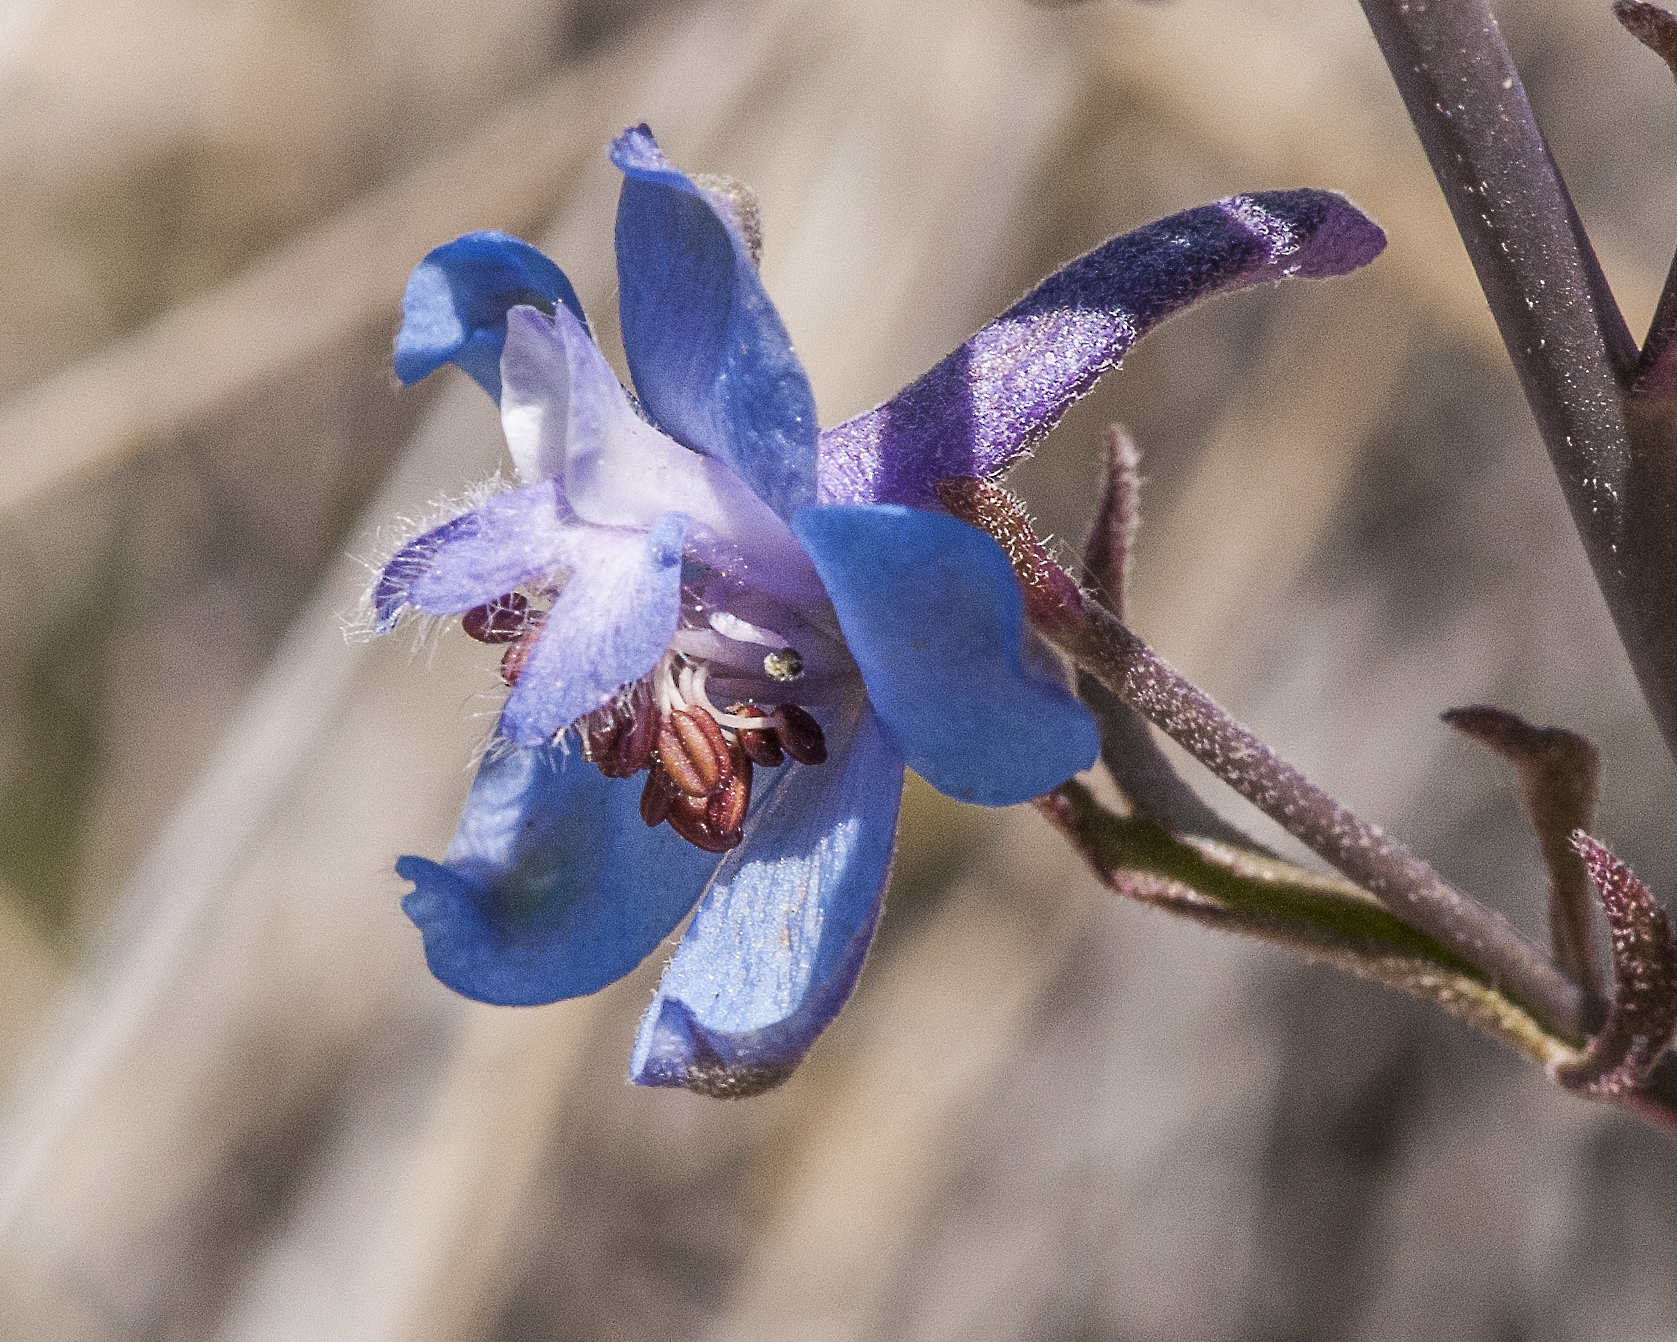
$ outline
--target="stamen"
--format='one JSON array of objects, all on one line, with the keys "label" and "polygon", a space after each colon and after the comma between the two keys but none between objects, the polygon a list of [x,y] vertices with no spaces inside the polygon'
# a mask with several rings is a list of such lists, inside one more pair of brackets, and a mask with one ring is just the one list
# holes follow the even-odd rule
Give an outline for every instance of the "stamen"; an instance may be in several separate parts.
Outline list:
[{"label": "stamen", "polygon": [[674,666],[677,655],[670,650],[666,650],[654,674],[657,685],[657,702],[660,716],[667,716],[670,712],[684,709],[688,707],[675,687]]},{"label": "stamen", "polygon": [[709,802],[682,794],[673,804],[667,818],[671,828],[683,839],[704,851],[719,854],[724,853],[737,846],[742,841],[743,833],[740,829],[722,834],[709,821]]},{"label": "stamen", "polygon": [[[735,705],[732,712],[723,724],[736,726],[736,742],[753,763],[766,767],[776,767],[783,762],[784,753],[767,714],[755,705]],[[751,727],[740,725],[745,723],[759,724]]]},{"label": "stamen", "polygon": [[538,641],[540,632],[546,617],[546,612],[533,612],[523,631],[508,644],[501,660],[500,675],[504,683],[510,687],[516,685],[527,661]]},{"label": "stamen", "polygon": [[771,715],[778,739],[786,754],[799,763],[807,765],[819,765],[827,760],[827,751],[821,727],[809,713],[797,704],[779,704]]},{"label": "stamen", "polygon": [[527,598],[516,592],[510,592],[463,613],[461,620],[462,631],[475,640],[488,644],[504,644],[513,642],[522,636],[533,619],[545,618],[545,612],[532,613]]},{"label": "stamen", "polygon": [[710,800],[707,809],[707,821],[718,834],[726,837],[740,834],[748,810],[752,784],[752,762],[737,740],[731,749],[732,776]]},{"label": "stamen", "polygon": [[763,731],[764,727],[761,720],[742,714],[737,711],[728,711],[712,708],[711,715],[720,726],[736,731]]},{"label": "stamen", "polygon": [[628,696],[595,712],[583,720],[581,735],[583,757],[595,764],[606,777],[629,778],[646,766],[655,750],[659,718],[653,710],[649,692],[643,682],[633,687]]},{"label": "stamen", "polygon": [[618,743],[619,765],[627,771],[621,776],[627,777],[649,764],[655,753],[660,719],[652,707],[649,695],[642,689],[634,705],[633,716],[627,729],[620,737]]},{"label": "stamen", "polygon": [[609,705],[584,717],[578,724],[581,752],[587,762],[598,765],[602,759],[608,758],[622,726],[613,706]]},{"label": "stamen", "polygon": [[668,773],[655,762],[648,774],[639,803],[640,814],[647,827],[655,828],[667,819],[676,800],[683,795]]},{"label": "stamen", "polygon": [[748,719],[744,719],[718,709],[710,699],[706,690],[710,672],[709,665],[701,661],[688,684],[684,676],[684,687],[688,689],[688,698],[691,706],[701,709],[721,726],[734,729],[750,729],[754,724]]},{"label": "stamen", "polygon": [[732,767],[728,745],[715,721],[703,711],[676,710],[662,720],[657,745],[659,758],[666,770],[685,794],[697,798],[706,798],[714,794],[730,778]]}]

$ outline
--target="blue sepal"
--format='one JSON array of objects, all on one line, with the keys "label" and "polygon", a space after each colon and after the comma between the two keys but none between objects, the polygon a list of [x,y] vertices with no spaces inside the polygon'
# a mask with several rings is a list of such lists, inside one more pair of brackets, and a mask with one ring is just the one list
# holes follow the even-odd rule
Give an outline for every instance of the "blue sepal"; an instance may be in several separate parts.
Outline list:
[{"label": "blue sepal", "polygon": [[397,862],[397,873],[417,886],[403,901],[403,909],[421,930],[431,973],[452,989],[476,1000],[503,1005],[535,1005],[592,993],[632,971],[666,937],[692,906],[717,860],[675,836],[667,827],[651,830],[641,821],[637,805],[641,779],[608,780],[576,752],[550,746],[532,750],[501,749],[481,765],[444,864],[408,855]]},{"label": "blue sepal", "polygon": [[487,230],[469,233],[431,251],[411,273],[403,298],[403,322],[395,341],[394,370],[403,385],[411,385],[451,361],[475,379],[498,404],[500,396],[500,359],[506,333],[506,312],[515,305],[526,304],[552,311],[560,303],[586,324],[581,305],[570,282],[558,266],[531,245],[501,232]]},{"label": "blue sepal", "polygon": [[626,356],[641,403],[659,427],[684,445],[722,461],[783,518],[814,501],[819,430],[812,390],[779,316],[762,285],[746,243],[691,179],[667,162],[646,126],[628,130],[612,144],[611,159],[625,174],[616,225],[620,315]]},{"label": "blue sepal", "polygon": [[896,739],[909,766],[942,792],[961,800],[996,806],[1015,803],[1048,791],[1094,763],[1099,749],[1098,729],[1088,709],[1061,684],[1025,665],[1023,600],[1007,557],[993,539],[953,517],[896,505],[848,505],[805,509],[791,523],[824,582],[875,709]]}]

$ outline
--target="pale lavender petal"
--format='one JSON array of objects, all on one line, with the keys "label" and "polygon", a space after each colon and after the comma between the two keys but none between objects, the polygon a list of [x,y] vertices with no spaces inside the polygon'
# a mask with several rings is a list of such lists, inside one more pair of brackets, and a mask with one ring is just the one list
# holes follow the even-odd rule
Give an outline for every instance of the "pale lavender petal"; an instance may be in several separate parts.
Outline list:
[{"label": "pale lavender petal", "polygon": [[405,605],[434,614],[455,614],[489,601],[525,583],[544,580],[572,566],[587,549],[589,528],[579,522],[566,506],[554,481],[496,496],[477,509],[450,520],[408,543],[387,563],[374,590],[373,599],[380,633],[392,628]]},{"label": "pale lavender petal", "polygon": [[579,718],[608,702],[622,688],[650,672],[671,640],[679,616],[683,545],[687,519],[677,512],[662,517],[649,533],[592,527],[589,542],[554,605],[503,711],[502,732],[518,746],[540,746]]},{"label": "pale lavender petal", "polygon": [[648,528],[668,512],[680,511],[690,518],[689,549],[695,557],[719,569],[749,576],[754,585],[797,607],[822,601],[820,582],[783,520],[719,460],[690,451],[642,419],[584,326],[564,307],[550,317],[530,307],[510,311],[501,369],[503,426],[518,471],[525,480],[563,475],[565,497],[581,518],[601,525]]}]

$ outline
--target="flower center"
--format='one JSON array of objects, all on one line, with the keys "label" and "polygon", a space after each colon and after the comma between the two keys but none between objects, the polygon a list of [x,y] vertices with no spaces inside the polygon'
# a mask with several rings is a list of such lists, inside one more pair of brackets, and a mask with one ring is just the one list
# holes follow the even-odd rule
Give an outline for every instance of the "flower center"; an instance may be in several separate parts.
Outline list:
[{"label": "flower center", "polygon": [[[807,767],[822,764],[827,757],[824,733],[812,714],[786,696],[786,686],[803,678],[806,658],[780,634],[719,610],[703,618],[699,602],[684,603],[684,619],[695,623],[678,631],[652,672],[576,723],[583,757],[613,779],[648,772],[639,811],[649,827],[667,823],[682,838],[707,852],[724,853],[742,841],[755,767],[778,767],[787,757]],[[508,686],[516,684],[548,615],[515,591],[465,613],[461,626],[472,639],[505,647],[500,673]],[[727,708],[718,707],[709,694],[713,682],[728,687]]]}]

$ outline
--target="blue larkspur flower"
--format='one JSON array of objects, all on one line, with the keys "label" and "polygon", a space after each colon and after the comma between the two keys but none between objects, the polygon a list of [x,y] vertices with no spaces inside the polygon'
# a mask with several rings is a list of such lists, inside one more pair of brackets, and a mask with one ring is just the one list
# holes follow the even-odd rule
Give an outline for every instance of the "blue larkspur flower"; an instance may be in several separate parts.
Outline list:
[{"label": "blue larkspur flower", "polygon": [[669,164],[644,125],[615,140],[610,156],[625,177],[616,226],[622,336],[638,399],[631,399],[599,354],[569,281],[535,249],[499,233],[472,233],[427,255],[408,284],[395,364],[404,383],[453,361],[497,399],[519,486],[411,541],[387,563],[371,595],[381,632],[408,610],[460,616],[470,634],[507,647],[503,674],[512,687],[444,861],[403,856],[396,869],[416,887],[404,900],[436,977],[470,998],[530,1005],[591,993],[630,972],[699,904],[648,1010],[631,1058],[632,1080],[723,1095],[753,1094],[784,1079],[850,994],[873,936],[892,851],[905,764],[953,798],[1005,806],[1045,792],[1093,762],[1099,746],[1093,719],[1033,650],[1013,572],[996,542],[940,510],[932,487],[943,477],[999,474],[1151,326],[1208,294],[1276,278],[1341,274],[1373,258],[1384,235],[1340,196],[1316,191],[1265,192],[1195,209],[1113,241],[1072,262],[890,402],[822,434],[809,384],[760,280],[735,197],[699,184]]}]

